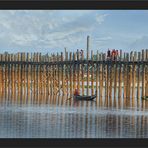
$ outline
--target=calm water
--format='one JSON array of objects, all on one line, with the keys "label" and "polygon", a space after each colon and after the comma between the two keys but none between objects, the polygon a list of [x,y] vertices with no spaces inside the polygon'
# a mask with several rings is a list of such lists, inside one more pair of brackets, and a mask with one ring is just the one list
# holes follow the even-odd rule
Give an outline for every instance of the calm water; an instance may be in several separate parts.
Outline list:
[{"label": "calm water", "polygon": [[48,105],[42,104],[22,104],[6,102],[1,103],[0,108],[0,138],[148,138],[148,110],[139,110],[135,108],[130,108],[122,109],[99,107],[95,101],[89,102],[82,101],[76,102],[73,101],[69,106],[68,103],[58,104],[54,104],[52,105],[48,103]]}]

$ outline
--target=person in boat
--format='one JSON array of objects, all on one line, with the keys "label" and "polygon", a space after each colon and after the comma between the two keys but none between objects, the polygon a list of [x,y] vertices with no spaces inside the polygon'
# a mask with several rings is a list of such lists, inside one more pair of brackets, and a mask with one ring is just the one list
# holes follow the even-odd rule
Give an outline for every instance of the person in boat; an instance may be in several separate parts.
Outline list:
[{"label": "person in boat", "polygon": [[74,96],[78,96],[80,94],[78,90],[79,89],[75,89],[74,94]]}]

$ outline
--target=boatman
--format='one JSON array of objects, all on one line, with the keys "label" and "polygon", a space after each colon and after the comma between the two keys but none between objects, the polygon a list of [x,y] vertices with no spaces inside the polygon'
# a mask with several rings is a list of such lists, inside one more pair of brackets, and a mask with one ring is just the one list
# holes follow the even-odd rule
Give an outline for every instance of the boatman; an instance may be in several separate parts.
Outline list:
[{"label": "boatman", "polygon": [[74,96],[78,96],[79,94],[79,93],[78,89],[75,89],[74,94]]}]

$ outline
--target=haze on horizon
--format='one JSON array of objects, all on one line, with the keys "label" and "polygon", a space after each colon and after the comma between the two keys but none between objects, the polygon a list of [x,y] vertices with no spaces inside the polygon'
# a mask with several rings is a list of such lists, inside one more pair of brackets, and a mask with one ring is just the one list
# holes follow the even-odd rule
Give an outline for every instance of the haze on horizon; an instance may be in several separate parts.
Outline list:
[{"label": "haze on horizon", "polygon": [[65,46],[68,51],[73,51],[77,49],[86,49],[86,39],[88,34],[90,37],[90,49],[94,50],[94,54],[98,49],[100,52],[108,50],[108,48],[113,49],[121,49],[126,52],[128,52],[132,50],[139,51],[142,49],[148,49],[148,28],[147,30],[148,22],[148,10],[0,10],[0,53],[9,52],[9,53],[24,52],[38,52],[47,53],[60,52],[64,51]]}]

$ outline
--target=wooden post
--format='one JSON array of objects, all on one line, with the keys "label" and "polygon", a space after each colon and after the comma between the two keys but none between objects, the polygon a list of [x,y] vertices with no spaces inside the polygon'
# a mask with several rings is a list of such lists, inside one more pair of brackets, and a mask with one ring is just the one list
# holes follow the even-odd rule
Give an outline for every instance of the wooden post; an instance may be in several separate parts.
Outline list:
[{"label": "wooden post", "polygon": [[[145,65],[143,63],[142,68],[142,97],[145,97]],[[145,61],[145,52],[146,51],[142,50],[142,62]]]},{"label": "wooden post", "polygon": [[[4,88],[5,76],[5,64],[2,64],[2,94],[4,92]],[[5,61],[5,57],[3,53],[2,56],[2,61]]]},{"label": "wooden post", "polygon": [[[70,65],[66,64],[65,67],[65,78],[66,82],[65,80],[66,86],[66,90],[67,88],[66,92],[67,98],[69,94],[69,85],[68,87],[69,81],[69,70],[68,66]],[[66,52],[66,61],[68,61],[68,52]]]},{"label": "wooden post", "polygon": [[[24,72],[23,76],[24,84],[24,102],[26,102],[26,86],[27,88],[26,79],[27,81],[26,77],[27,79],[26,74],[26,67],[27,67],[25,63],[24,65],[24,69],[23,74]],[[24,59],[22,60],[26,62],[26,54],[24,52],[23,57]]]},{"label": "wooden post", "polygon": [[[145,73],[146,77],[146,81],[145,92],[145,96],[148,96],[148,65],[145,65],[146,67]],[[148,48],[146,51],[146,60],[148,63]]]},{"label": "wooden post", "polygon": [[126,103],[126,93],[125,95],[126,91],[126,87],[125,89],[126,82],[126,78],[125,80],[126,76],[126,65],[125,60],[126,62],[126,54],[124,52],[124,58],[120,59],[123,61],[124,61],[123,68],[123,107]]},{"label": "wooden post", "polygon": [[73,65],[74,63],[73,68],[73,90],[77,89],[76,88],[76,63],[75,65],[76,54],[74,52],[73,57]]},{"label": "wooden post", "polygon": [[[58,60],[59,64],[58,65],[58,70],[57,68],[58,72],[58,91],[57,91],[60,95],[61,84],[60,86],[61,82],[60,84],[61,81],[60,76],[61,71],[60,73],[60,65],[61,67],[60,63],[59,54],[57,53]],[[59,102],[59,97],[58,100]]]},{"label": "wooden post", "polygon": [[[33,89],[32,85],[33,81],[32,83],[33,79],[32,77],[33,75],[32,67],[33,69],[32,64],[30,64],[30,85],[31,97],[33,93]],[[32,62],[32,54],[31,52],[31,57],[30,62]],[[32,101],[32,96],[30,99],[31,103]]]},{"label": "wooden post", "polygon": [[141,53],[142,52],[138,52],[138,61],[137,65],[138,63],[137,67],[138,65],[137,72],[137,94],[138,104],[138,108],[140,105],[140,99],[141,101],[140,96],[140,83],[141,77],[140,70],[141,68],[140,67]]},{"label": "wooden post", "polygon": [[29,70],[30,72],[28,61],[29,63],[29,53],[27,53],[27,57],[26,62],[27,62],[26,69],[26,75],[27,85],[26,83],[27,87],[27,97],[29,93],[29,84],[30,86],[29,81]]},{"label": "wooden post", "polygon": [[132,107],[136,106],[135,105],[135,88],[136,74],[136,66],[134,62],[137,60],[137,55],[135,51],[134,56],[132,60],[133,60],[133,65],[132,78]]},{"label": "wooden post", "polygon": [[87,95],[89,95],[89,79],[90,81],[89,76],[90,76],[89,71],[89,67],[90,69],[89,65],[89,61],[88,56],[89,58],[89,53],[87,53]]},{"label": "wooden post", "polygon": [[[65,90],[64,79],[64,65],[62,63],[62,83],[63,95],[65,94]],[[61,52],[61,61],[64,61],[63,56],[63,52]]]},{"label": "wooden post", "polygon": [[[21,68],[20,64],[16,65],[18,66],[18,93],[20,93],[20,88],[21,78],[21,74],[20,71],[21,73]],[[21,56],[19,52],[18,55],[18,61],[22,61],[20,60],[21,58]]]},{"label": "wooden post", "polygon": [[91,50],[91,61],[92,59],[91,68],[92,66],[91,73],[91,95],[94,95],[94,66],[93,59],[94,61],[93,56],[93,50]]},{"label": "wooden post", "polygon": [[110,68],[110,63],[107,63],[106,66],[105,70],[106,68],[106,79],[105,86],[106,84],[105,90],[106,88],[105,92],[106,104],[108,107],[109,103],[109,97],[108,99],[109,95],[109,88],[110,74],[110,70],[111,66]]},{"label": "wooden post", "polygon": [[[15,89],[14,91],[15,78],[14,77],[15,65],[11,64],[11,93],[14,93]],[[14,61],[14,55],[12,53],[11,57],[11,61]]]},{"label": "wooden post", "polygon": [[[36,65],[33,66],[34,79],[34,90],[35,102],[36,100],[36,94],[35,96],[36,92]],[[34,62],[36,62],[36,54],[34,52]]]},{"label": "wooden post", "polygon": [[[2,64],[0,64],[0,94],[2,90]],[[1,53],[0,56],[0,63],[2,61],[1,57]]]},{"label": "wooden post", "polygon": [[[6,63],[5,66],[5,95],[7,91],[7,67],[8,67]],[[5,61],[7,61],[7,54],[5,54]]]},{"label": "wooden post", "polygon": [[[46,96],[50,95],[49,94],[49,65],[46,65],[46,89],[47,91],[46,94],[47,92]],[[54,85],[53,83],[53,87],[54,89]],[[53,77],[53,79],[54,79],[54,78]]]},{"label": "wooden post", "polygon": [[108,68],[110,68],[109,71],[110,72],[110,76],[109,81],[110,79],[109,86],[109,104],[111,108],[112,104],[112,90],[113,86],[112,85],[113,79],[114,65],[111,61],[110,67]]},{"label": "wooden post", "polygon": [[116,99],[117,90],[117,86],[118,72],[118,64],[116,62],[114,65],[114,107],[118,106],[117,105],[117,100],[116,102],[117,97]]},{"label": "wooden post", "polygon": [[127,83],[126,81],[127,86],[126,90],[127,94],[126,96],[128,104],[129,106],[130,102],[130,94],[131,84],[130,79],[131,81],[131,76],[130,72],[131,74],[131,69],[129,63],[129,54],[127,54],[127,63],[128,61],[127,65],[128,63],[127,68]]},{"label": "wooden post", "polygon": [[[86,77],[84,77],[85,71],[85,66],[83,62],[82,64],[82,68],[81,66],[82,72],[81,76],[82,82],[82,95],[84,95],[84,82]],[[84,52],[82,50],[82,62],[84,59]]]},{"label": "wooden post", "polygon": [[[70,96],[74,95],[73,94],[72,83],[72,72],[73,74],[72,64],[70,64]],[[70,52],[70,62],[72,62],[72,52]]]},{"label": "wooden post", "polygon": [[[99,71],[100,69],[99,74],[99,80],[100,78],[99,84],[100,88],[99,93],[100,94],[99,97],[100,98],[99,105],[102,106],[103,104],[103,99],[102,101],[103,95],[104,90],[103,92],[104,88],[104,63],[102,63],[101,65],[100,63],[100,67]],[[101,62],[102,60],[103,62],[103,56],[101,53],[99,58]]]},{"label": "wooden post", "polygon": [[[142,97],[145,97],[145,65],[143,62],[142,67]],[[142,50],[142,61],[141,59],[142,62],[145,61],[145,56],[146,58],[145,53],[145,52],[146,51]],[[145,100],[143,100],[142,105],[143,110],[145,107]]]},{"label": "wooden post", "polygon": [[[36,66],[36,73],[37,81],[36,79],[37,88],[37,92],[36,90],[38,97],[39,95],[38,96],[39,92],[39,65],[38,63]],[[39,53],[37,53],[36,57],[37,55],[37,62],[39,63]],[[39,100],[39,97],[38,98]]]},{"label": "wooden post", "polygon": [[89,50],[90,46],[89,48],[90,44],[89,41],[90,43],[90,38],[91,37],[87,36],[87,60],[89,60]]},{"label": "wooden post", "polygon": [[80,89],[80,63],[79,65],[80,57],[80,53],[78,49],[77,52],[77,87],[79,91]]},{"label": "wooden post", "polygon": [[[121,105],[121,101],[122,97],[121,99],[122,89],[122,68],[121,59],[119,59],[119,63],[120,62],[118,66],[119,66],[119,77],[118,81],[119,79],[118,85],[119,83],[119,88],[118,91],[119,89],[118,96],[118,106],[120,109]],[[120,49],[120,55],[122,58],[122,52]]]},{"label": "wooden post", "polygon": [[[104,64],[104,73],[105,87],[105,106],[108,107],[108,80],[109,78],[107,77],[109,76],[108,72],[109,74],[108,70],[109,72],[108,68],[108,64]],[[103,64],[105,61],[105,56],[103,53]]]},{"label": "wooden post", "polygon": [[[7,82],[8,88],[8,96],[10,94],[10,83],[11,81],[10,82],[11,78],[11,73],[9,72],[11,72],[10,68],[11,70],[11,65],[12,64],[8,63],[8,84]],[[8,62],[10,62],[10,54],[8,54]],[[8,97],[8,98],[9,98],[10,97]]]},{"label": "wooden post", "polygon": [[[97,62],[96,65],[96,92],[97,94],[96,103],[98,103],[98,81],[100,73],[99,74],[100,68],[100,66]],[[97,49],[97,57],[96,59],[98,62],[99,58],[99,53]],[[99,83],[100,85],[100,80]],[[100,99],[100,98],[99,97],[99,99]]]}]

